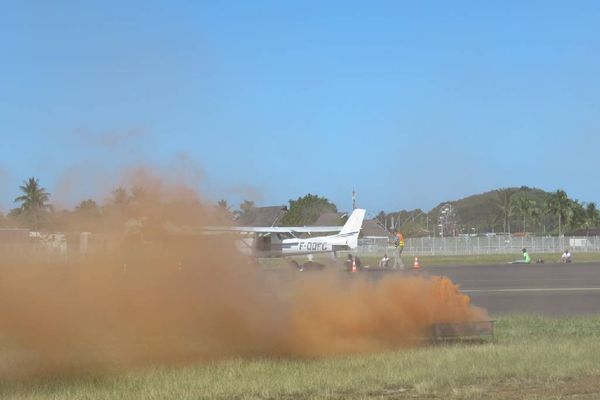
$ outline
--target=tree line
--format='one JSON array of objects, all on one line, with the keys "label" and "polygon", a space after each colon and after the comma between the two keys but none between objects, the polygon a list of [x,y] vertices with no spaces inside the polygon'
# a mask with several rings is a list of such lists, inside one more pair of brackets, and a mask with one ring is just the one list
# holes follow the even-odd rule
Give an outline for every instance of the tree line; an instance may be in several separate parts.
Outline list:
[{"label": "tree line", "polygon": [[[289,206],[278,225],[287,226],[304,226],[313,224],[318,219],[321,214],[326,212],[337,213],[337,206],[326,198],[310,193],[295,200],[289,200]],[[256,207],[253,201],[245,200],[239,205],[239,210],[231,210],[226,200],[221,200],[216,204],[219,211],[230,216],[235,220],[248,220],[256,211]]]},{"label": "tree line", "polygon": [[[19,186],[21,194],[13,200],[18,206],[12,209],[6,216],[0,215],[0,226],[28,228],[36,231],[41,229],[52,230],[77,229],[94,231],[100,223],[106,224],[106,220],[119,219],[110,217],[141,217],[138,207],[144,200],[147,195],[143,188],[135,186],[129,189],[120,186],[113,190],[101,206],[93,199],[81,200],[73,210],[63,210],[57,211],[50,203],[51,194],[42,186],[37,178],[30,177]],[[323,212],[337,212],[337,206],[326,198],[311,194],[290,201],[288,209],[280,223],[289,226],[302,226],[314,223]],[[214,206],[218,214],[225,220],[247,219],[255,213],[257,209],[254,202],[249,200],[243,200],[238,209],[232,210],[227,201],[222,199],[217,202]]]},{"label": "tree line", "polygon": [[[508,188],[494,191],[493,201],[485,206],[478,223],[467,226],[461,221],[470,210],[458,210],[457,219],[458,231],[464,233],[493,231],[497,228],[503,232],[512,233],[516,231],[543,234],[588,233],[600,227],[600,213],[595,202],[584,203],[570,198],[564,190],[559,189],[552,193],[545,193],[542,200],[528,194],[529,188],[524,187],[520,189]],[[0,215],[0,225],[26,227],[34,230],[45,229],[63,229],[68,216],[73,215],[77,217],[79,229],[91,229],[101,216],[113,215],[133,210],[147,195],[142,188],[135,186],[129,189],[120,186],[113,190],[102,206],[92,199],[81,200],[72,212],[67,210],[56,211],[50,203],[50,194],[39,182],[38,178],[30,177],[19,186],[21,194],[13,200],[18,206],[12,209],[6,216]],[[427,212],[420,210],[413,210],[387,214],[382,211],[376,217],[382,225],[391,231],[400,230],[409,236],[422,236],[434,234],[438,216],[434,210]],[[300,226],[313,224],[323,212],[337,213],[337,206],[326,198],[311,194],[308,194],[295,200],[289,200],[289,207],[279,224],[289,226]],[[257,209],[253,201],[245,200],[233,211],[226,200],[219,200],[215,205],[216,210],[226,219],[245,219],[255,213]]]},{"label": "tree line", "polygon": [[30,177],[19,186],[21,194],[13,200],[18,206],[10,210],[6,216],[0,215],[0,226],[28,228],[36,231],[42,229],[58,230],[68,227],[78,228],[88,230],[98,225],[100,218],[109,216],[113,217],[119,214],[123,214],[125,210],[132,211],[135,205],[140,203],[146,194],[142,188],[135,186],[129,190],[121,186],[113,190],[102,206],[92,199],[81,200],[73,210],[56,210],[50,203],[51,194],[45,188],[41,186],[37,178]]},{"label": "tree line", "polygon": [[529,228],[538,230],[544,217],[554,218],[555,223],[553,231],[560,236],[567,232],[571,232],[579,230],[586,230],[586,233],[600,225],[600,213],[595,202],[583,203],[577,200],[569,198],[565,190],[559,189],[549,195],[542,204],[523,196],[517,197],[517,189],[503,189],[498,191],[497,205],[504,221],[504,231],[511,233],[511,220],[516,216],[522,219],[521,230],[526,233]]},{"label": "tree line", "polygon": [[[457,229],[449,235],[457,233],[485,233],[489,232],[549,234],[562,235],[568,233],[587,234],[600,228],[600,214],[595,202],[584,203],[570,198],[564,190],[559,189],[551,193],[526,187],[501,189],[449,203],[455,207],[452,217]],[[439,206],[428,212],[419,209],[386,214],[383,210],[376,216],[381,224],[393,230],[400,230],[411,236],[428,236],[440,234],[439,224],[442,207]]]}]

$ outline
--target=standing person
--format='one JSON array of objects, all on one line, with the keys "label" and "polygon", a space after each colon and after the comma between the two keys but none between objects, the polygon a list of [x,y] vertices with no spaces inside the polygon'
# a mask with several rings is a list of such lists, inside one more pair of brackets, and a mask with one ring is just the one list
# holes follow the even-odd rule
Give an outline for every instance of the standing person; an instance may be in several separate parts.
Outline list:
[{"label": "standing person", "polygon": [[396,234],[395,245],[394,265],[393,268],[396,269],[404,269],[404,265],[401,256],[404,246],[404,239],[402,233],[398,231]]},{"label": "standing person", "polygon": [[362,263],[360,258],[356,255],[354,256],[354,260],[355,266],[357,271],[362,271]]}]

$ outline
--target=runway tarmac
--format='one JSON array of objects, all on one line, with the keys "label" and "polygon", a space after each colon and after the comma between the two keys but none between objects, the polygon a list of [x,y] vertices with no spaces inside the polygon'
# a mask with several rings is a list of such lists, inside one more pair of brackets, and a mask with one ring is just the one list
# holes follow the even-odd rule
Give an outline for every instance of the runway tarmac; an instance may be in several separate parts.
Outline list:
[{"label": "runway tarmac", "polygon": [[446,276],[459,285],[461,291],[470,296],[473,304],[485,308],[492,315],[511,313],[537,313],[549,316],[557,316],[591,314],[600,314],[600,263],[574,263],[572,264],[542,264],[520,265],[503,264],[498,265],[460,266],[426,267],[421,271],[434,275]]}]

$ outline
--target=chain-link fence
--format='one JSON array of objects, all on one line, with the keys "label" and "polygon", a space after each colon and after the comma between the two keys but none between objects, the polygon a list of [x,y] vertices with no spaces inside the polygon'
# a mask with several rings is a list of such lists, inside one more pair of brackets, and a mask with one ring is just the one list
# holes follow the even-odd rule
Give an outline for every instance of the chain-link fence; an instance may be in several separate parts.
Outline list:
[{"label": "chain-link fence", "polygon": [[[411,238],[405,239],[404,255],[418,256],[431,255],[472,255],[520,253],[521,249],[525,248],[531,253],[561,253],[568,248],[573,252],[600,252],[600,236],[578,237],[551,237],[529,236],[495,235],[497,236],[435,237]],[[359,241],[358,253],[364,255],[381,255],[385,253],[392,254],[393,246],[389,246],[385,241]]]}]

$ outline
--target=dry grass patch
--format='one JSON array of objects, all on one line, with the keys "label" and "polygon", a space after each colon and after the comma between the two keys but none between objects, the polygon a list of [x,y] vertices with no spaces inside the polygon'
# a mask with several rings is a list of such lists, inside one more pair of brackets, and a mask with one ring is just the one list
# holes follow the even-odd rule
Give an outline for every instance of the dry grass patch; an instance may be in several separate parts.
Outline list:
[{"label": "dry grass patch", "polygon": [[283,359],[233,359],[205,364],[190,365],[183,367],[158,367],[140,370],[114,370],[108,374],[67,379],[40,379],[17,382],[1,382],[0,395],[2,399],[285,399],[344,399],[445,398],[463,399],[578,398],[598,398],[600,394],[600,316],[556,319],[533,316],[510,316],[497,319],[497,341],[480,345],[448,345],[392,351],[375,354],[343,356],[311,360]]}]

